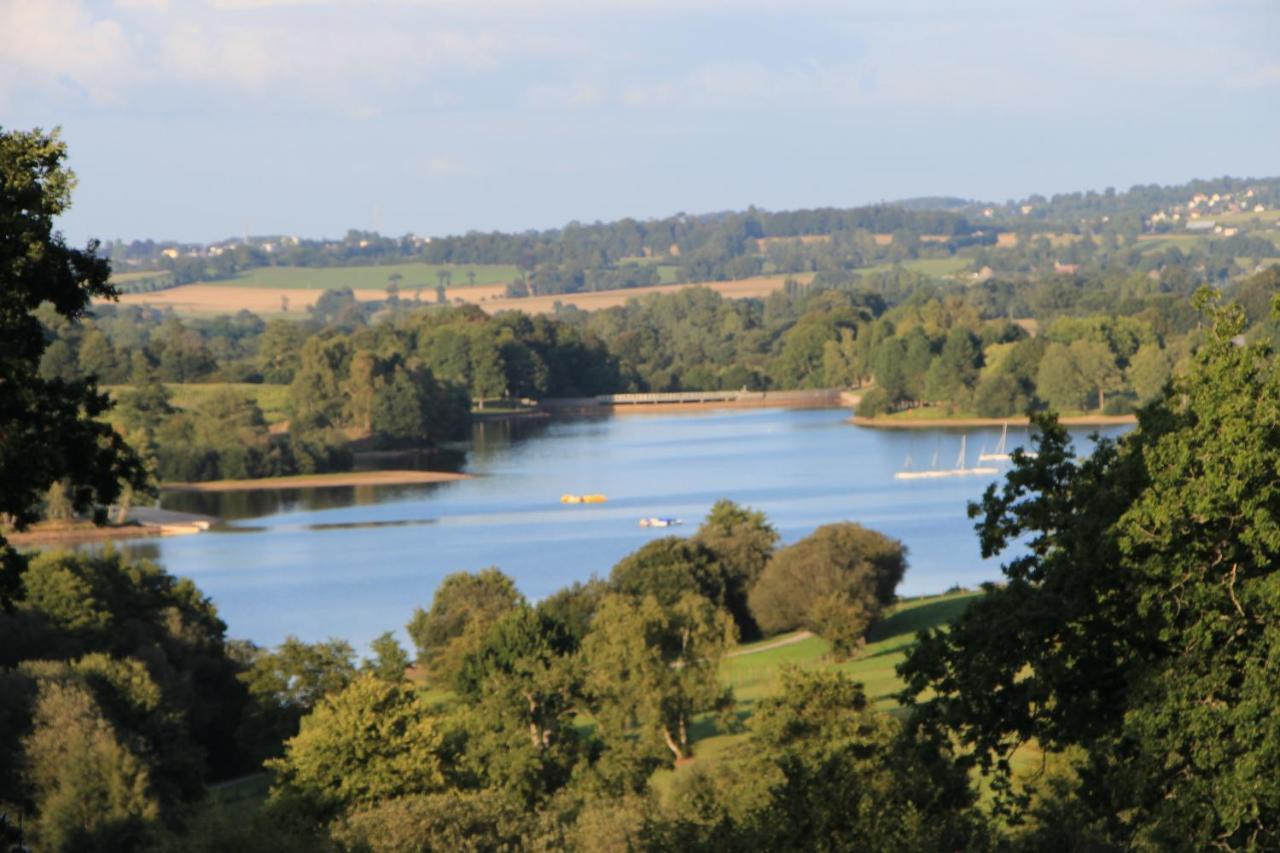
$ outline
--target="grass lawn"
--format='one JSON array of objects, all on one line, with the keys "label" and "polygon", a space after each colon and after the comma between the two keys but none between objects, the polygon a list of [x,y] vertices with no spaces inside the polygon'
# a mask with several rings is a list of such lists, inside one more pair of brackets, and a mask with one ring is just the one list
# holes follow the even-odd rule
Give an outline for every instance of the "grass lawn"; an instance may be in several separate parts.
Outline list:
[{"label": "grass lawn", "polygon": [[248,270],[229,279],[210,283],[226,286],[297,289],[384,289],[389,284],[389,276],[397,273],[402,276],[399,285],[402,293],[420,287],[433,291],[440,282],[438,276],[439,271],[447,271],[451,274],[450,287],[464,287],[470,284],[469,273],[475,273],[474,285],[504,284],[516,277],[518,271],[514,265],[405,263],[392,265],[334,267],[265,267]]},{"label": "grass lawn", "polygon": [[[810,637],[794,643],[726,659],[721,668],[721,679],[734,690],[739,720],[746,723],[759,701],[777,693],[781,686],[782,668],[789,665],[804,669],[832,668],[846,673],[864,685],[865,692],[875,708],[892,713],[899,709],[895,696],[903,685],[895,670],[921,630],[943,626],[956,618],[979,593],[957,593],[902,602],[890,609],[889,616],[870,630],[866,647],[855,659],[839,663],[831,659],[829,645],[819,637]],[[677,775],[696,765],[712,763],[748,738],[746,732],[718,733],[710,717],[703,717],[692,726],[695,760],[677,769],[663,769],[654,774],[652,783],[659,792],[667,791]],[[741,646],[739,652],[767,645],[784,637],[775,637],[761,643]]]},{"label": "grass lawn", "polygon": [[[253,398],[261,410],[268,424],[283,422],[288,419],[288,385],[241,383],[192,383],[188,384],[166,383],[166,387],[172,394],[171,405],[184,410],[193,410],[217,391],[228,388]],[[102,386],[113,397],[131,386]]]}]

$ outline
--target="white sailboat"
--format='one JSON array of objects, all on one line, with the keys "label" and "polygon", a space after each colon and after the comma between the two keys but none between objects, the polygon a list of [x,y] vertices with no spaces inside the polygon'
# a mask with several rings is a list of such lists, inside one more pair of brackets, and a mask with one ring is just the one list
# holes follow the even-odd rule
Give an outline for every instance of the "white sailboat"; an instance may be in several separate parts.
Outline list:
[{"label": "white sailboat", "polygon": [[984,451],[978,457],[979,461],[1007,461],[1011,458],[1006,448],[1008,424],[1006,422],[1003,427],[1000,439],[994,451],[989,453]]},{"label": "white sailboat", "polygon": [[930,470],[918,471],[909,471],[910,457],[908,457],[906,468],[894,474],[894,479],[905,480],[945,478],[949,477],[991,475],[999,473],[997,468],[984,466],[966,467],[967,443],[967,436],[962,436],[961,446],[955,467],[950,469],[940,469],[936,467],[936,454],[934,465]]},{"label": "white sailboat", "polygon": [[[979,461],[1010,461],[1012,457],[1006,446],[1008,424],[1006,423],[1003,427],[1001,436],[994,452],[990,453],[984,452],[979,455]],[[1033,459],[1037,456],[1036,452],[1023,450],[1024,456],[1029,459]]]}]

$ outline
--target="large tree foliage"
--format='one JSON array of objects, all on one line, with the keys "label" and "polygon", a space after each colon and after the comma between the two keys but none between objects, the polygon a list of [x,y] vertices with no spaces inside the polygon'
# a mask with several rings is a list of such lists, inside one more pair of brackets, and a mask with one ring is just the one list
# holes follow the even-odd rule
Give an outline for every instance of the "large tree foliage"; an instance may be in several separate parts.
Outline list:
[{"label": "large tree foliage", "polygon": [[674,795],[676,817],[662,830],[679,849],[731,850],[828,851],[858,849],[884,851],[982,849],[986,838],[971,808],[973,796],[964,775],[949,759],[949,755],[913,741],[894,718],[872,710],[861,687],[840,672],[808,672],[784,669],[780,693],[762,701],[751,722],[750,738],[711,768],[685,776]]},{"label": "large tree foliage", "polygon": [[708,600],[688,592],[667,606],[650,593],[638,598],[616,595],[604,599],[582,647],[587,661],[586,690],[606,741],[620,741],[636,732],[664,743],[678,762],[692,754],[690,728],[695,714],[728,708],[733,695],[718,682],[718,665],[735,634],[732,619]]},{"label": "large tree foliage", "polygon": [[408,689],[365,674],[341,691],[322,700],[313,714],[304,719],[300,733],[287,743],[285,756],[267,763],[279,773],[278,791],[283,795],[296,797],[318,816],[333,816],[353,807],[368,806],[389,798],[439,791],[445,784],[442,763],[442,735],[438,721],[425,702]]},{"label": "large tree foliage", "polygon": [[840,656],[855,652],[867,628],[891,600],[906,568],[906,549],[900,542],[851,522],[821,526],[803,540],[779,551],[764,569],[750,593],[750,610],[766,634],[805,628],[825,637]]},{"label": "large tree foliage", "polygon": [[749,640],[759,636],[759,631],[748,605],[748,593],[763,572],[772,555],[779,536],[775,528],[770,525],[762,512],[743,507],[727,499],[721,499],[714,504],[694,537],[695,541],[709,549],[718,563],[724,582],[725,605],[734,617],[742,639]]},{"label": "large tree foliage", "polygon": [[1065,432],[1051,418],[1041,419],[1036,458],[1019,457],[1004,487],[990,489],[977,513],[984,553],[997,553],[1021,542],[1004,569],[1008,583],[972,605],[949,633],[926,637],[903,667],[919,718],[944,738],[959,737],[979,763],[1007,778],[1009,752],[1032,738],[1048,749],[1084,749],[1068,811],[1083,832],[1117,846],[1270,848],[1280,844],[1280,712],[1273,689],[1280,680],[1280,572],[1280,374],[1269,348],[1232,342],[1243,328],[1243,313],[1233,306],[1215,312],[1213,334],[1196,356],[1191,371],[1140,414],[1138,430],[1118,442],[1102,442],[1088,460],[1075,461]]},{"label": "large tree foliage", "polygon": [[[114,297],[108,262],[96,255],[96,241],[81,250],[67,247],[53,220],[68,208],[75,177],[63,166],[66,150],[56,133],[0,131],[0,512],[21,525],[34,520],[33,510],[47,486],[64,478],[71,482],[74,505],[82,511],[94,504],[109,504],[119,493],[123,482],[144,486],[142,466],[120,437],[98,417],[110,407],[106,396],[98,392],[93,381],[41,377],[38,367],[48,344],[34,311],[47,301],[61,317],[74,321],[86,311],[92,298]],[[0,605],[8,605],[16,591],[23,560],[0,538]]]},{"label": "large tree foliage", "polygon": [[525,602],[511,579],[495,567],[475,573],[459,572],[447,576],[435,592],[429,609],[416,608],[406,629],[417,649],[417,660],[444,684],[452,685],[461,671],[466,657],[481,647],[491,626],[505,614]]}]

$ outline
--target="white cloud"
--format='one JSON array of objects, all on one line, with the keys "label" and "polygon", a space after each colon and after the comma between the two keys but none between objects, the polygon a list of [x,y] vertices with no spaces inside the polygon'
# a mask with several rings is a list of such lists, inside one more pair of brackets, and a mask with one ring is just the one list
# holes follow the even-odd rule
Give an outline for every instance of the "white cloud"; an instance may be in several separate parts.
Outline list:
[{"label": "white cloud", "polygon": [[0,0],[0,99],[28,86],[87,94],[94,103],[111,102],[117,97],[120,87],[136,79],[135,49],[119,22],[94,16],[77,0],[42,0],[38,3],[19,0]]}]

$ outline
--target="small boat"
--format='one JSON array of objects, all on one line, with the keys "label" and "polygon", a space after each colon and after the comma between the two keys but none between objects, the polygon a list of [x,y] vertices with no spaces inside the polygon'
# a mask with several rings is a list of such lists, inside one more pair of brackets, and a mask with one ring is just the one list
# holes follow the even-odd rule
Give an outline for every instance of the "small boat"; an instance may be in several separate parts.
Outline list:
[{"label": "small boat", "polygon": [[607,501],[607,496],[600,494],[587,494],[583,495],[565,494],[560,499],[562,503],[568,504],[591,503],[603,503]]},{"label": "small boat", "polygon": [[1003,427],[1000,439],[994,451],[989,453],[984,451],[978,457],[979,461],[1008,461],[1011,457],[1006,448],[1008,424],[1006,422]]},{"label": "small boat", "polygon": [[[1011,461],[1012,455],[1006,450],[1007,432],[1007,423],[1003,426],[1001,437],[993,453],[982,452],[979,456],[979,461]],[[1023,450],[1023,455],[1029,459],[1033,459],[1037,457],[1036,452]]]},{"label": "small boat", "polygon": [[652,527],[663,528],[681,525],[683,522],[679,519],[667,517],[650,517],[641,519],[638,524],[642,527]]},{"label": "small boat", "polygon": [[904,469],[893,474],[895,479],[904,480],[945,478],[949,477],[994,475],[999,473],[997,468],[984,466],[972,467],[966,467],[967,443],[967,436],[962,436],[961,448],[955,467],[951,469],[940,469],[936,467],[936,455],[933,469],[921,471],[910,471],[910,456]]}]

